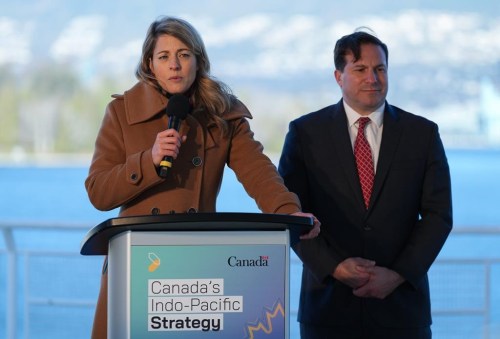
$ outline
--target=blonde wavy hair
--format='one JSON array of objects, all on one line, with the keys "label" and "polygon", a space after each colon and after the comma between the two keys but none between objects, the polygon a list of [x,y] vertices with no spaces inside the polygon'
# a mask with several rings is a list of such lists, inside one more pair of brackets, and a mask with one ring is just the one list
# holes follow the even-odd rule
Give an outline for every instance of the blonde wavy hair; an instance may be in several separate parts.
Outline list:
[{"label": "blonde wavy hair", "polygon": [[203,40],[195,28],[189,23],[182,19],[173,17],[163,16],[154,21],[150,26],[147,32],[143,45],[141,59],[135,73],[137,79],[142,80],[157,88],[161,92],[168,95],[161,87],[157,81],[149,66],[158,38],[163,35],[170,35],[182,41],[194,54],[196,58],[198,68],[195,80],[189,91],[191,104],[193,105],[194,111],[202,111],[208,113],[208,118],[212,117],[224,133],[227,132],[227,123],[223,118],[225,114],[229,112],[236,100],[229,87],[225,84],[210,75],[210,63]]}]

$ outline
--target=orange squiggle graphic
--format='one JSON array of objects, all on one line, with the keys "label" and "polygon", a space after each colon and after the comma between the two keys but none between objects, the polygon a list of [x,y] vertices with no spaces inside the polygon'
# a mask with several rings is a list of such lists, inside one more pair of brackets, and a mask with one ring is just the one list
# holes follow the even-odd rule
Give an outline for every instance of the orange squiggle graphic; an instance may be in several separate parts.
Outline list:
[{"label": "orange squiggle graphic", "polygon": [[148,268],[149,272],[154,272],[160,265],[160,259],[155,253],[151,252],[149,254],[148,252],[148,257],[151,262],[151,263]]},{"label": "orange squiggle graphic", "polygon": [[272,333],[273,329],[272,324],[272,319],[276,317],[280,313],[284,318],[284,310],[282,304],[278,301],[275,306],[273,310],[265,312],[265,318],[266,318],[264,322],[258,321],[256,325],[247,325],[248,337],[250,339],[254,339],[254,333],[261,330],[265,333],[268,334]]}]

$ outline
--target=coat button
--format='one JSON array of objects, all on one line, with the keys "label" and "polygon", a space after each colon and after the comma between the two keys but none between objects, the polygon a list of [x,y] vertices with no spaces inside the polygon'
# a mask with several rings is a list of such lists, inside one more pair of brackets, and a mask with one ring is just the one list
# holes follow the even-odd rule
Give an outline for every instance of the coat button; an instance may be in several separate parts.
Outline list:
[{"label": "coat button", "polygon": [[188,209],[187,212],[188,213],[197,213],[197,210],[193,207],[192,207]]},{"label": "coat button", "polygon": [[370,226],[366,225],[364,225],[363,229],[366,231],[371,231],[372,229]]},{"label": "coat button", "polygon": [[159,208],[155,207],[151,209],[151,214],[154,215],[158,215],[160,212]]},{"label": "coat button", "polygon": [[197,167],[201,166],[203,162],[201,157],[197,156],[196,156],[194,157],[193,157],[192,161],[193,165]]}]

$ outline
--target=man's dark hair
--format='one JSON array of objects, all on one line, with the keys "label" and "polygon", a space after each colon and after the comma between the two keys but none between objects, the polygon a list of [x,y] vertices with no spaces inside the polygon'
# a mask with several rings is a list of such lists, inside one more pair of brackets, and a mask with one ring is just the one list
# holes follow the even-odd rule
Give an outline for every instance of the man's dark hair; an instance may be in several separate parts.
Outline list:
[{"label": "man's dark hair", "polygon": [[388,49],[386,45],[379,39],[375,36],[369,33],[362,31],[358,31],[351,34],[344,36],[337,41],[334,50],[334,59],[335,69],[343,72],[346,62],[345,56],[352,53],[354,57],[354,61],[358,61],[361,56],[361,52],[360,47],[364,44],[373,44],[381,47],[385,54],[386,58],[386,62],[388,65]]}]

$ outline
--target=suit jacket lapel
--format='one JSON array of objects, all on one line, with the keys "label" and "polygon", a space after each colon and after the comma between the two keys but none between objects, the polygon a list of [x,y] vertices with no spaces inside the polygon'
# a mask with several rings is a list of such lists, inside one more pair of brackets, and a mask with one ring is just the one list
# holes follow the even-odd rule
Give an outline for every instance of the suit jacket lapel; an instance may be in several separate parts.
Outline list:
[{"label": "suit jacket lapel", "polygon": [[356,200],[358,200],[359,205],[364,208],[364,203],[356,165],[351,142],[348,130],[348,123],[347,118],[343,104],[341,99],[337,104],[333,106],[332,114],[333,124],[333,130],[328,134],[331,138],[330,144],[333,145],[336,152],[338,161],[337,162],[342,168]]},{"label": "suit jacket lapel", "polygon": [[376,173],[374,180],[374,184],[369,209],[375,204],[387,175],[395,153],[398,146],[402,130],[402,129],[399,123],[399,115],[393,107],[386,103],[386,107],[383,120],[383,131]]}]

